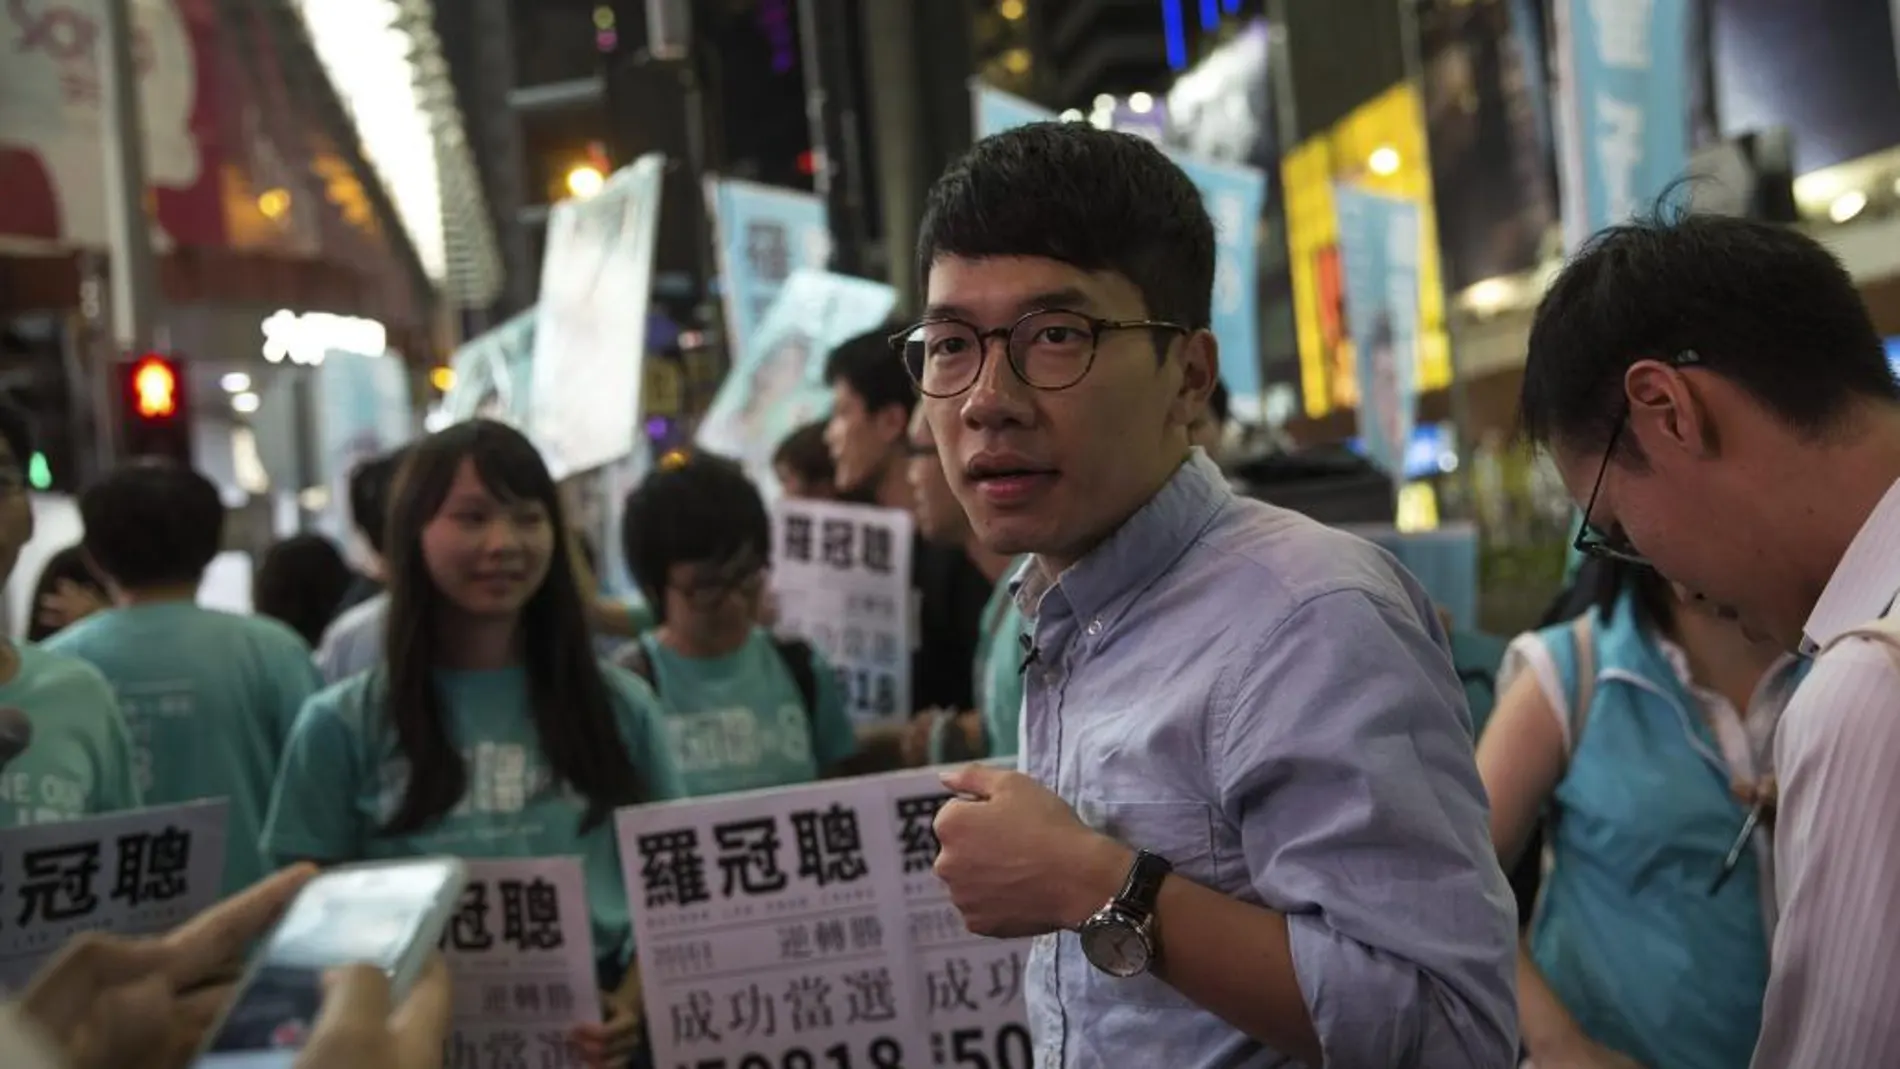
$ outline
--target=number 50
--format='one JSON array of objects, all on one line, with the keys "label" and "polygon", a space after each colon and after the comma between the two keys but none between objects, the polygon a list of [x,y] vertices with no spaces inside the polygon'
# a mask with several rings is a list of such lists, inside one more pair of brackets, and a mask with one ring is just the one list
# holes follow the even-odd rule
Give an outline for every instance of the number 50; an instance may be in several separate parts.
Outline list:
[{"label": "number 50", "polygon": [[1013,1023],[1002,1026],[996,1033],[992,1059],[992,1051],[985,1048],[983,1030],[979,1028],[960,1029],[951,1032],[951,1056],[958,1069],[1033,1069],[1032,1049],[1027,1029],[1022,1025]]}]

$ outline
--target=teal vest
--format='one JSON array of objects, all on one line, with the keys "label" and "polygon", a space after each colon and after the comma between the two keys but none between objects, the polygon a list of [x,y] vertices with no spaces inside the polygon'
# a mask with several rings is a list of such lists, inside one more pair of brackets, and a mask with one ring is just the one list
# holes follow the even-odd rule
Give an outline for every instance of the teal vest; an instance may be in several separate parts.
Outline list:
[{"label": "teal vest", "polygon": [[[1759,1028],[1771,946],[1763,911],[1764,887],[1754,853],[1748,854],[1716,895],[1709,890],[1747,814],[1731,791],[1731,777],[1715,738],[1666,655],[1636,623],[1633,598],[1625,593],[1608,621],[1594,620],[1595,692],[1563,778],[1554,794],[1549,869],[1532,926],[1531,954],[1553,990],[1591,1039],[1658,1069],[1748,1069]],[[1575,630],[1567,623],[1538,633],[1572,702],[1579,693]],[[1770,848],[1766,830],[1756,834],[1752,851]]]}]

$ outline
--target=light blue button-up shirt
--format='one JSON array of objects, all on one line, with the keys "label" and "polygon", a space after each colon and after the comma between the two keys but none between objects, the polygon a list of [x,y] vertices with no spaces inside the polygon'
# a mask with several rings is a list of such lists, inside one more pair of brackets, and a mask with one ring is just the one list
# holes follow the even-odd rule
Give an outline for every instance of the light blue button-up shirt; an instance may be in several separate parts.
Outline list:
[{"label": "light blue button-up shirt", "polygon": [[[1127,845],[1161,854],[1187,879],[1286,915],[1296,976],[1331,1069],[1503,1069],[1516,1064],[1515,908],[1495,856],[1463,693],[1430,602],[1418,583],[1379,548],[1288,511],[1235,496],[1213,463],[1197,451],[1153,500],[1051,586],[1032,568],[1018,593],[1032,620],[1038,656],[1026,679],[1022,768],[1074,806],[1085,821]],[[1118,980],[1090,967],[1073,932],[1036,939],[1024,983],[1039,1066],[1269,1067],[1296,1064],[1200,1008],[1153,975]],[[1169,931],[1164,917],[1157,932],[1165,961]]]}]

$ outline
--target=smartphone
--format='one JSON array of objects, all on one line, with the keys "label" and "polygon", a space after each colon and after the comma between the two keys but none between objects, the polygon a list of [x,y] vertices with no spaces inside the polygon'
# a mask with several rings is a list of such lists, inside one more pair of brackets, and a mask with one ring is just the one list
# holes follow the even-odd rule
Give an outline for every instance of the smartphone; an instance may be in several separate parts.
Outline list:
[{"label": "smartphone", "polygon": [[399,1003],[412,986],[455,911],[467,881],[467,866],[457,857],[429,857],[399,861],[348,865],[324,870],[303,888],[252,960],[238,994],[210,1035],[195,1065],[200,1069],[284,1069],[292,1064],[321,1012],[323,975],[333,967],[367,963],[383,969],[390,978],[393,999]]}]

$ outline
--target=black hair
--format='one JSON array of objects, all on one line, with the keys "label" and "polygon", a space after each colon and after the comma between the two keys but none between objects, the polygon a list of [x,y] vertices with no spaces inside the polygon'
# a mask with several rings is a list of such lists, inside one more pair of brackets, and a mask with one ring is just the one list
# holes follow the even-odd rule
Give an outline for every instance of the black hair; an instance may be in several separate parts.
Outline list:
[{"label": "black hair", "polygon": [[824,381],[828,387],[843,381],[862,401],[867,413],[874,415],[892,406],[902,407],[907,422],[918,401],[916,389],[899,356],[891,350],[888,339],[891,329],[885,328],[846,340],[828,354],[824,369]]},{"label": "black hair", "polygon": [[782,466],[791,470],[807,483],[829,487],[835,483],[835,465],[824,439],[826,421],[817,421],[805,425],[787,435],[774,452],[773,463],[775,467]]},{"label": "black hair", "polygon": [[1226,424],[1230,415],[1230,393],[1223,380],[1217,379],[1214,387],[1208,398],[1208,414],[1215,423],[1222,425]]},{"label": "black hair", "polygon": [[622,536],[627,565],[659,623],[666,622],[666,593],[671,567],[677,564],[729,564],[755,558],[761,567],[770,564],[771,520],[758,489],[735,461],[714,454],[696,453],[682,460],[662,464],[628,495],[623,513]]},{"label": "black hair", "polygon": [[31,419],[25,411],[10,398],[0,397],[0,440],[4,440],[16,463],[24,473],[37,447]]},{"label": "black hair", "polygon": [[1626,591],[1633,597],[1636,620],[1640,626],[1651,633],[1667,635],[1673,628],[1676,603],[1671,586],[1660,574],[1648,566],[1598,558],[1588,558],[1580,568],[1573,584],[1582,593],[1587,593],[1590,610],[1595,612],[1599,623],[1609,624],[1618,601]]},{"label": "black hair", "polygon": [[350,473],[348,491],[352,520],[372,550],[380,557],[384,552],[385,535],[388,518],[391,486],[404,458],[404,449],[398,449],[358,464]]},{"label": "black hair", "polygon": [[601,825],[616,807],[646,801],[646,786],[623,741],[564,542],[557,536],[567,531],[558,490],[538,451],[519,431],[493,420],[475,419],[453,425],[411,446],[391,490],[388,531],[389,603],[383,664],[378,670],[386,679],[384,713],[410,769],[400,806],[381,831],[392,836],[418,831],[449,813],[467,792],[467,767],[453,738],[435,673],[443,640],[437,610],[443,597],[433,583],[422,549],[422,532],[439,512],[464,461],[470,463],[486,490],[506,502],[538,502],[557,538],[546,577],[524,607],[517,625],[528,680],[531,721],[556,786],[569,786],[587,801],[581,831]]},{"label": "black hair", "polygon": [[29,604],[30,618],[25,638],[30,642],[41,643],[62,629],[43,620],[38,610],[43,601],[63,581],[75,583],[91,591],[103,602],[109,599],[103,582],[89,563],[82,546],[75,544],[57,551],[47,559],[35,584]]},{"label": "black hair", "polygon": [[1825,433],[1855,399],[1900,400],[1900,395],[1880,337],[1847,271],[1823,246],[1795,229],[1741,218],[1681,213],[1670,219],[1661,208],[1650,218],[1605,230],[1593,237],[1558,275],[1536,310],[1521,387],[1522,432],[1536,445],[1559,441],[1585,449],[1603,447],[1626,412],[1623,377],[1634,362],[1695,352],[1701,365],[1730,379],[1797,432]]},{"label": "black hair", "polygon": [[220,550],[226,512],[217,487],[201,473],[165,460],[145,460],[117,469],[84,491],[80,500],[84,549],[102,574],[124,589],[139,589],[197,583]]},{"label": "black hair", "polygon": [[1148,140],[1130,134],[1098,130],[1085,123],[1033,123],[983,139],[942,175],[931,189],[921,225],[917,250],[919,278],[927,281],[937,258],[1039,257],[1059,261],[1086,271],[1115,271],[1140,289],[1149,317],[1197,329],[1209,326],[1215,268],[1215,230],[1200,193],[1185,173]]},{"label": "black hair", "polygon": [[274,543],[266,552],[254,576],[253,608],[257,614],[281,621],[298,633],[312,649],[318,646],[353,578],[337,545],[323,535],[302,534]]}]

